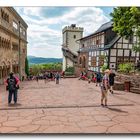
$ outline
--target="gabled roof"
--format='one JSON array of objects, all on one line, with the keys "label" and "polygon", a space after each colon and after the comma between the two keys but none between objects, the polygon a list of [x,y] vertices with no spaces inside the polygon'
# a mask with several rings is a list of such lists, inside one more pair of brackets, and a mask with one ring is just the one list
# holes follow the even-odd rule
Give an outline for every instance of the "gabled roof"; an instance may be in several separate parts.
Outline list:
[{"label": "gabled roof", "polygon": [[94,35],[104,31],[108,29],[113,27],[113,23],[114,22],[110,21],[106,23],[105,23],[99,27],[99,29],[93,33],[78,40],[82,40]]}]

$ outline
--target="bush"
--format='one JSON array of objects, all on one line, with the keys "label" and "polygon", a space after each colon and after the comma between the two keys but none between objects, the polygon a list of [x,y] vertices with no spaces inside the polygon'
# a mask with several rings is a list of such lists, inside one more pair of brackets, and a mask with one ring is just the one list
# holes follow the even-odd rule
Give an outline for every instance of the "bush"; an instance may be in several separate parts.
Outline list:
[{"label": "bush", "polygon": [[107,68],[107,64],[104,64],[101,68],[102,72],[104,72]]},{"label": "bush", "polygon": [[74,67],[68,67],[65,72],[68,72],[74,74]]},{"label": "bush", "polygon": [[132,71],[134,71],[134,64],[132,63],[122,63],[124,64],[119,64],[119,72],[126,73],[127,74],[131,72]]},{"label": "bush", "polygon": [[65,72],[66,77],[67,76],[70,76],[74,74],[71,72]]}]

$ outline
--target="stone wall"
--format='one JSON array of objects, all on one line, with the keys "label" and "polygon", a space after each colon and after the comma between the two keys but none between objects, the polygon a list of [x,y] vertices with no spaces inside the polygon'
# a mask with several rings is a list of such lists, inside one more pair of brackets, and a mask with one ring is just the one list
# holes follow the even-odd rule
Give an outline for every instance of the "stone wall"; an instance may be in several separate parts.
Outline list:
[{"label": "stone wall", "polygon": [[115,78],[115,82],[116,81],[123,83],[126,81],[130,81],[131,83],[131,89],[132,87],[135,88],[140,88],[140,75],[129,75],[119,74],[117,73]]}]

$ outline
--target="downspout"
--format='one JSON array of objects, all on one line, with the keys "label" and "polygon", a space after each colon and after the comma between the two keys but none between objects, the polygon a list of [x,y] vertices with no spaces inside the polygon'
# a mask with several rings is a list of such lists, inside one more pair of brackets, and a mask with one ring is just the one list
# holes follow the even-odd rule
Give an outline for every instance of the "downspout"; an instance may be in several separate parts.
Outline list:
[{"label": "downspout", "polygon": [[21,56],[20,52],[21,48],[20,50],[20,41],[21,43],[20,38],[20,20],[19,23],[19,78],[21,81],[21,65],[20,54]]}]

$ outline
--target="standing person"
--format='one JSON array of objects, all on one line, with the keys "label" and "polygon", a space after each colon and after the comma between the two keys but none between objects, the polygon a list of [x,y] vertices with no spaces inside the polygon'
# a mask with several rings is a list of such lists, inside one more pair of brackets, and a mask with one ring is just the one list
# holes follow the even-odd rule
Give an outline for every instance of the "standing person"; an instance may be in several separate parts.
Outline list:
[{"label": "standing person", "polygon": [[37,75],[36,78],[37,84],[39,80],[39,75]]},{"label": "standing person", "polygon": [[115,75],[116,77],[115,73],[113,73],[112,69],[110,70],[109,79],[110,91],[113,95],[114,91],[113,93],[114,80]]},{"label": "standing person", "polygon": [[79,80],[81,80],[83,76],[84,75],[82,71],[81,71],[80,75]]},{"label": "standing person", "polygon": [[16,105],[17,101],[17,91],[19,88],[19,79],[16,77],[15,77],[13,72],[12,71],[9,75],[9,79],[8,77],[6,81],[5,80],[7,90],[9,91],[8,100],[8,104],[10,104],[12,100],[12,95],[14,95],[14,102]]},{"label": "standing person", "polygon": [[65,71],[62,71],[62,77],[65,78]]},{"label": "standing person", "polygon": [[57,72],[55,76],[56,82],[56,84],[60,84],[59,83],[60,76],[58,72]]},{"label": "standing person", "polygon": [[109,70],[107,70],[109,69],[105,70],[105,75],[103,77],[101,85],[101,95],[102,93],[101,98],[101,105],[104,106],[103,102],[105,99],[105,106],[107,106],[107,94],[109,87]]},{"label": "standing person", "polygon": [[97,87],[99,83],[99,87],[100,85],[102,80],[102,76],[100,72],[100,71],[96,73],[96,85]]},{"label": "standing person", "polygon": [[47,77],[46,72],[43,76],[44,82],[46,85],[47,81]]}]

